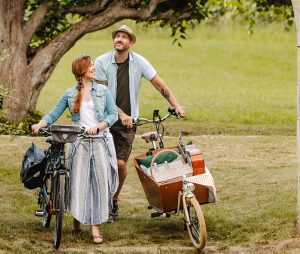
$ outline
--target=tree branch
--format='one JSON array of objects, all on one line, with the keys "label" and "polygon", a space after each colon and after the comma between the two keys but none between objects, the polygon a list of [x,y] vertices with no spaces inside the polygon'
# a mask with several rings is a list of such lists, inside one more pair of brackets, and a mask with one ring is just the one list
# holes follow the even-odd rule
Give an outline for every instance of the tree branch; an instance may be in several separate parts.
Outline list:
[{"label": "tree branch", "polygon": [[44,84],[49,77],[53,70],[56,65],[61,58],[75,43],[79,39],[85,34],[96,30],[103,29],[113,24],[119,20],[114,17],[109,16],[110,12],[107,12],[106,15],[96,16],[92,16],[81,21],[71,26],[43,47],[43,46],[36,51],[34,56],[27,67],[28,71],[28,75],[32,75],[29,73],[34,73],[34,80],[32,80],[32,88],[37,89],[40,84]]},{"label": "tree branch", "polygon": [[41,24],[48,10],[48,4],[47,2],[43,2],[43,3],[39,5],[37,9],[32,13],[29,19],[25,24],[24,26],[24,30],[23,35],[24,33],[24,39],[27,45],[30,43],[30,40],[33,35]]},{"label": "tree branch", "polygon": [[[91,16],[87,17],[75,24],[71,26],[47,44],[38,49],[28,65],[28,74],[39,71],[41,73],[34,73],[35,80],[32,80],[33,89],[34,89],[47,80],[56,65],[61,58],[75,43],[79,39],[85,34],[106,28],[123,19],[129,19],[145,21],[153,21],[169,19],[173,17],[173,10],[163,12],[153,15],[159,3],[166,1],[164,0],[152,0],[148,6],[140,10],[133,8],[128,8],[124,7],[124,1],[115,1],[99,15]],[[183,17],[188,18],[189,16],[189,12]]]},{"label": "tree branch", "polygon": [[85,15],[99,13],[105,10],[107,3],[111,1],[109,0],[99,0],[101,1],[92,2],[92,3],[81,6],[75,6],[68,9],[64,14],[72,13],[75,14]]}]

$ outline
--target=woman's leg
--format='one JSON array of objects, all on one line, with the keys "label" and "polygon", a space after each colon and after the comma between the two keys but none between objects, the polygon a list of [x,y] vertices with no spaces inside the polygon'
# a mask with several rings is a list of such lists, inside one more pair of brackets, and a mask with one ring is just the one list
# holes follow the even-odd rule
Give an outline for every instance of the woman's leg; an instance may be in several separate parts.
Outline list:
[{"label": "woman's leg", "polygon": [[80,222],[74,218],[73,219],[73,229],[74,233],[80,233],[81,231],[80,226]]},{"label": "woman's leg", "polygon": [[94,245],[95,244],[99,244],[103,243],[103,237],[100,231],[100,229],[98,225],[91,225],[91,232]]}]

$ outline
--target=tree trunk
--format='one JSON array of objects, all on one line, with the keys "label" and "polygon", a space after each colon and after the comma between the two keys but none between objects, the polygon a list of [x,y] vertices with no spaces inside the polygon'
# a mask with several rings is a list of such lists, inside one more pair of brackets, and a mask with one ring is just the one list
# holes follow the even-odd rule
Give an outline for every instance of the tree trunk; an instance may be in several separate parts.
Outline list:
[{"label": "tree trunk", "polygon": [[3,107],[9,110],[7,117],[7,121],[14,121],[24,117],[29,107],[29,99],[31,96],[32,90],[27,88],[31,78],[26,73],[27,62],[26,53],[27,46],[24,43],[22,29],[23,11],[24,1],[11,0],[13,1],[1,1],[0,6],[0,52],[4,55],[4,59],[0,63],[0,84],[4,85],[8,89],[9,93],[7,97],[4,98],[3,103]]},{"label": "tree trunk", "polygon": [[297,184],[298,182],[297,189],[297,233],[300,234],[300,0],[292,0],[293,7],[295,20],[296,21],[297,43],[297,166]]},{"label": "tree trunk", "polygon": [[4,85],[8,89],[9,93],[3,100],[3,108],[7,109],[9,110],[6,119],[11,122],[14,122],[25,117],[26,114],[29,109],[29,104],[32,93],[31,89],[28,89],[28,85],[31,81],[29,76],[27,74],[26,70],[27,64],[20,60],[20,51],[12,52],[10,51],[8,55],[5,60],[0,63],[0,83]]}]

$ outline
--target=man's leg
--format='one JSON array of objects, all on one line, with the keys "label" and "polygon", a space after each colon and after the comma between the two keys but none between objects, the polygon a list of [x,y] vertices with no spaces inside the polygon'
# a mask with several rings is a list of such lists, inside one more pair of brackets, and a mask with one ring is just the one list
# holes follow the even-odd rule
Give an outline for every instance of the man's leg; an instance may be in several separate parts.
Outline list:
[{"label": "man's leg", "polygon": [[127,162],[131,152],[132,146],[133,140],[134,142],[135,133],[136,129],[117,128],[113,128],[114,126],[111,128],[111,132],[113,136],[115,148],[116,149],[117,161],[119,179],[119,183],[118,188],[116,192],[113,197],[113,206],[112,210],[110,214],[114,220],[118,217],[118,198],[126,178],[127,174]]},{"label": "man's leg", "polygon": [[127,176],[127,162],[123,160],[119,160],[118,158],[117,162],[118,166],[119,185],[118,188],[116,192],[113,197],[113,200],[118,200],[118,197],[121,191],[123,185]]}]

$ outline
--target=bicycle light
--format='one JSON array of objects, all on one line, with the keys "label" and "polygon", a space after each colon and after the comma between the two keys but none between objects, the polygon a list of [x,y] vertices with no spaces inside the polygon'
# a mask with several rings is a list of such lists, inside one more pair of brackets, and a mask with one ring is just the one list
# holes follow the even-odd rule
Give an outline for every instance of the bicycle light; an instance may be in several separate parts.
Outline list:
[{"label": "bicycle light", "polygon": [[187,183],[186,188],[187,191],[193,192],[195,189],[195,185],[192,183]]}]

